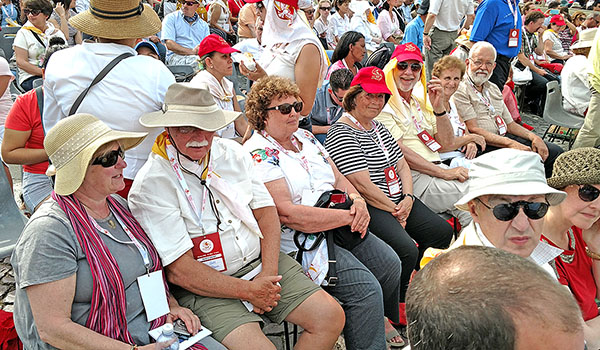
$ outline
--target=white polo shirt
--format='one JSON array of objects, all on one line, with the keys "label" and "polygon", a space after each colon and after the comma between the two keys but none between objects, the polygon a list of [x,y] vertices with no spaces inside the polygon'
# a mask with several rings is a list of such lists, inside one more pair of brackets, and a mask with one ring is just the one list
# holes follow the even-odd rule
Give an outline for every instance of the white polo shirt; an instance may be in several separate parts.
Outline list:
[{"label": "white polo shirt", "polygon": [[465,16],[474,14],[474,6],[472,0],[431,0],[428,12],[437,16],[434,23],[435,28],[445,31],[457,31],[460,27],[462,21]]}]

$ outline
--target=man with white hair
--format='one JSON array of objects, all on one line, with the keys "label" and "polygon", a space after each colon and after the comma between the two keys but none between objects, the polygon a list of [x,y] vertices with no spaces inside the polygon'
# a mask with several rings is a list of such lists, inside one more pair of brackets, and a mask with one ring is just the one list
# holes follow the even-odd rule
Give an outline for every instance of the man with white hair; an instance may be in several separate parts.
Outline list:
[{"label": "man with white hair", "polygon": [[469,132],[483,136],[486,142],[486,152],[502,148],[510,148],[536,152],[542,157],[546,171],[546,177],[551,177],[552,167],[556,158],[563,150],[557,145],[543,141],[540,137],[514,122],[503,100],[502,94],[496,85],[489,81],[496,65],[496,50],[490,43],[481,41],[474,44],[469,53],[469,57],[466,62],[467,71],[458,89],[453,97],[459,115],[465,122]]}]

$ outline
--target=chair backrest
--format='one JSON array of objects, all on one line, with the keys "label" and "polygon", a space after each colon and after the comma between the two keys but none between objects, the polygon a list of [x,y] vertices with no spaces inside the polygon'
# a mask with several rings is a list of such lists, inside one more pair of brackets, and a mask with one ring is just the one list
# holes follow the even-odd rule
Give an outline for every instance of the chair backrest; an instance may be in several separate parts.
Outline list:
[{"label": "chair backrest", "polygon": [[38,78],[34,80],[32,84],[33,87],[32,88],[34,89],[43,85],[43,80],[42,78]]},{"label": "chair backrest", "polygon": [[583,124],[584,118],[565,111],[562,105],[562,95],[560,86],[557,81],[549,81],[546,86],[547,92],[543,115],[543,119],[552,125],[556,125],[573,129],[579,129]]},{"label": "chair backrest", "polygon": [[192,66],[186,65],[167,65],[167,67],[173,74],[174,75],[177,82],[188,82],[192,79],[195,74],[194,69]]},{"label": "chair backrest", "polygon": [[0,258],[10,256],[23,229],[27,219],[21,212],[17,206],[7,178],[0,164],[0,203],[2,203],[2,210],[0,210]]},{"label": "chair backrest", "polygon": [[1,27],[0,32],[0,49],[4,50],[5,56],[4,56],[9,62],[14,52],[13,48],[13,44],[17,31],[22,27]]}]

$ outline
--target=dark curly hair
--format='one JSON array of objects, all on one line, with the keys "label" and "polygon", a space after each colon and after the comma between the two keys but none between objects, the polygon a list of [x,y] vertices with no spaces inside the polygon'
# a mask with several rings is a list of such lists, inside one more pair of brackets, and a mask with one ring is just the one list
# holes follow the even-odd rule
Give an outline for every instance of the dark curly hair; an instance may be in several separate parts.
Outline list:
[{"label": "dark curly hair", "polygon": [[245,112],[249,122],[255,130],[260,131],[264,130],[268,113],[267,109],[273,100],[286,97],[292,96],[296,98],[300,98],[300,91],[297,85],[291,79],[275,76],[267,76],[260,79],[257,83],[253,85],[250,92],[247,97],[246,102]]}]

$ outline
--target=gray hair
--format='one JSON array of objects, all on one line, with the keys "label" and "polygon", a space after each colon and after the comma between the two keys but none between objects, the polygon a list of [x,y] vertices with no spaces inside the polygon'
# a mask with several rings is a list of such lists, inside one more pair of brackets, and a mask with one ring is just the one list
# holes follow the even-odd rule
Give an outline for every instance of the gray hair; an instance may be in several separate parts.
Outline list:
[{"label": "gray hair", "polygon": [[469,58],[471,59],[475,54],[477,52],[480,50],[487,49],[493,51],[494,55],[494,61],[496,60],[497,56],[497,52],[494,46],[488,42],[484,41],[477,41],[471,48],[469,52]]}]

